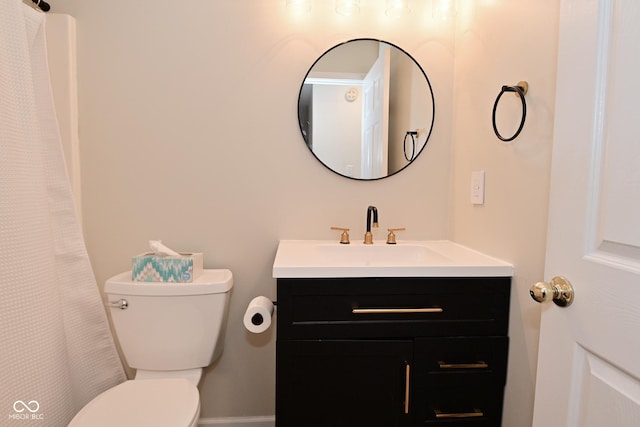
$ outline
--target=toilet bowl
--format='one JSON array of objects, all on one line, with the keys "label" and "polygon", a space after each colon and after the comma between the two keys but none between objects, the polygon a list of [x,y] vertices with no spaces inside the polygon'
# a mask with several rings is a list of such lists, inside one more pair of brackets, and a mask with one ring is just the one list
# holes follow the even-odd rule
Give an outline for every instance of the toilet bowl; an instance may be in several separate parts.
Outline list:
[{"label": "toilet bowl", "polygon": [[197,427],[200,410],[200,405],[198,389],[188,379],[171,379],[129,380],[102,393],[82,408],[69,425],[69,427],[89,426],[94,427],[135,427],[143,426],[166,427]]},{"label": "toilet bowl", "polygon": [[219,357],[223,349],[230,294],[233,284],[233,277],[228,269],[206,270],[191,283],[132,282],[130,272],[122,273],[108,280],[104,286],[116,336],[128,365],[136,370],[135,379],[127,381],[100,394],[79,411],[69,425],[70,427],[135,426],[148,425],[156,427],[191,427],[197,425],[200,411],[198,384],[204,368]]}]

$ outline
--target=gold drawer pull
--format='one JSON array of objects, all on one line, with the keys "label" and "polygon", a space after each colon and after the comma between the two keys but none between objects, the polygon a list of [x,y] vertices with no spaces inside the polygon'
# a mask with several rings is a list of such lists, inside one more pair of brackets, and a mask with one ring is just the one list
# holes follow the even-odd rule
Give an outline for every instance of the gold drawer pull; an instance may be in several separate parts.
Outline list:
[{"label": "gold drawer pull", "polygon": [[476,363],[466,363],[454,364],[450,364],[443,362],[438,362],[439,368],[442,369],[486,369],[490,366],[486,362],[480,361]]},{"label": "gold drawer pull", "polygon": [[416,313],[442,313],[444,309],[437,307],[433,308],[353,308],[352,311],[353,314],[393,314]]},{"label": "gold drawer pull", "polygon": [[439,419],[465,418],[475,418],[484,416],[483,412],[477,409],[474,409],[473,412],[451,413],[445,413],[439,410],[434,410],[436,418]]}]

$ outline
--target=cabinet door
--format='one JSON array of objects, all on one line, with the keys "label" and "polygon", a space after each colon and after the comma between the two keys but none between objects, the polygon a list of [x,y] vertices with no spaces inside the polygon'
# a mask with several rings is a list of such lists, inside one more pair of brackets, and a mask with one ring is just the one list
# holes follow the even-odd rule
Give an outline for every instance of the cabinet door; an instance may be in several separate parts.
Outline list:
[{"label": "cabinet door", "polygon": [[408,404],[410,366],[412,361],[413,342],[405,340],[302,340],[302,341],[277,341],[276,422],[277,427],[348,427],[392,427],[409,425]]}]

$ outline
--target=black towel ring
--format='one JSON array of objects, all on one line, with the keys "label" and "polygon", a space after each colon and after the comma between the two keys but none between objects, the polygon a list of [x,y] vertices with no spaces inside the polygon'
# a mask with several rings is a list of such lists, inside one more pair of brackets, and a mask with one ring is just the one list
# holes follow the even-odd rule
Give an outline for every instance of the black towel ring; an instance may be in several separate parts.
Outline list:
[{"label": "black towel ring", "polygon": [[[526,105],[525,96],[528,91],[528,83],[525,81],[521,81],[515,86],[502,86],[501,92],[496,99],[493,107],[492,120],[493,128],[496,135],[502,142],[509,142],[514,140],[520,133],[523,128],[526,118]],[[499,133],[496,123],[496,112],[499,101],[505,92],[515,92],[520,97],[522,104],[522,118],[519,127],[513,136],[506,138]]]}]

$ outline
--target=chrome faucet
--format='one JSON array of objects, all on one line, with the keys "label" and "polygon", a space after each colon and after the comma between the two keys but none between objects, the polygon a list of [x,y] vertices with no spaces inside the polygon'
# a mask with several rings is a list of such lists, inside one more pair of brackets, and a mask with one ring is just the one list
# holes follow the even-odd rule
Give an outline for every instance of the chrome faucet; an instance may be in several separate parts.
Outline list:
[{"label": "chrome faucet", "polygon": [[[378,212],[376,207],[372,206],[368,206],[367,210],[366,227],[366,232],[364,238],[364,244],[373,244],[373,235],[371,232],[371,226],[378,228]],[[372,221],[372,212],[373,214],[373,224]]]}]

